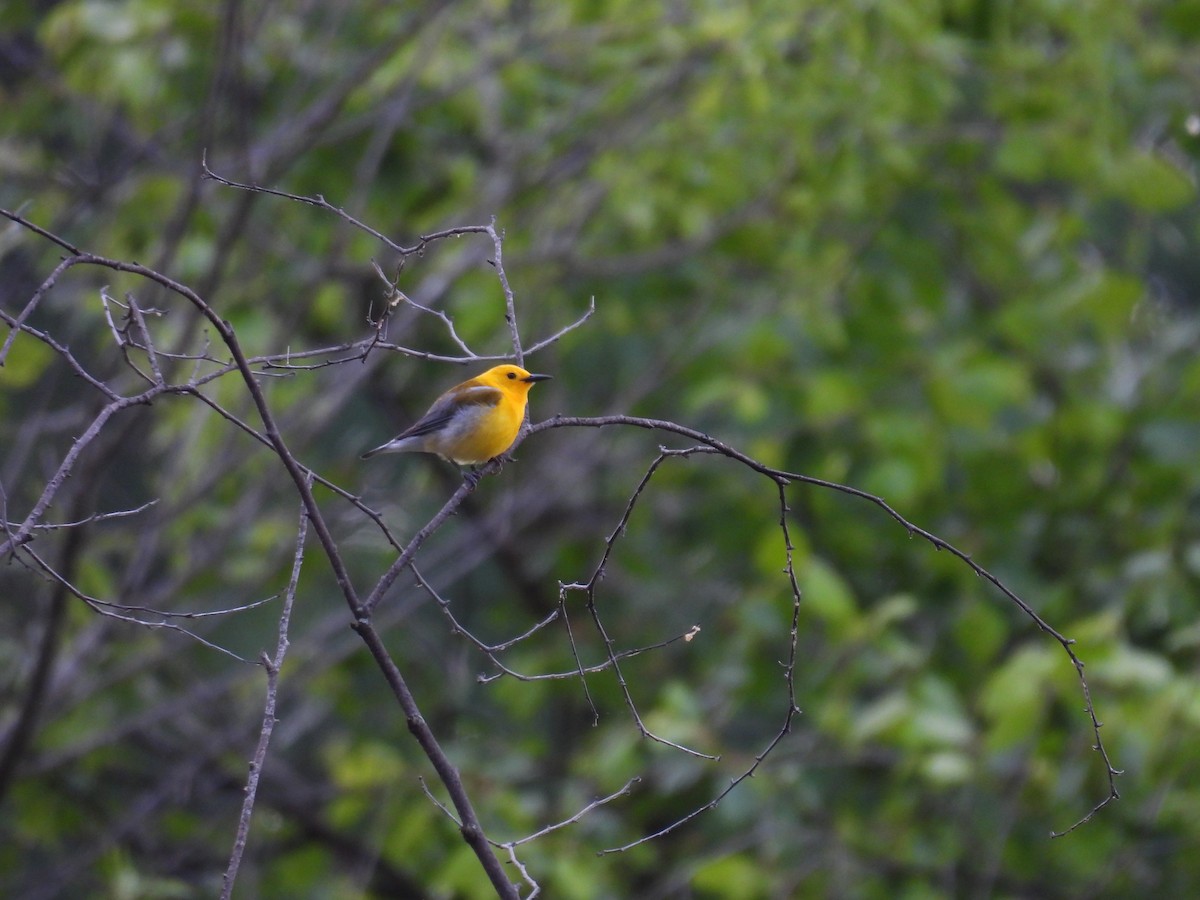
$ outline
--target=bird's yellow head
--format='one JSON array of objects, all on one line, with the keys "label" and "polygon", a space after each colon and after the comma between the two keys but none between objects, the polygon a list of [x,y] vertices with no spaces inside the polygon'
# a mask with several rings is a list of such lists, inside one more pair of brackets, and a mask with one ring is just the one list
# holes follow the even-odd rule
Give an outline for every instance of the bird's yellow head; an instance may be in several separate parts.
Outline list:
[{"label": "bird's yellow head", "polygon": [[517,393],[521,395],[527,394],[532,385],[537,382],[549,379],[553,376],[542,374],[534,374],[516,365],[507,364],[492,368],[476,377],[476,381],[487,386],[494,387],[506,393]]}]

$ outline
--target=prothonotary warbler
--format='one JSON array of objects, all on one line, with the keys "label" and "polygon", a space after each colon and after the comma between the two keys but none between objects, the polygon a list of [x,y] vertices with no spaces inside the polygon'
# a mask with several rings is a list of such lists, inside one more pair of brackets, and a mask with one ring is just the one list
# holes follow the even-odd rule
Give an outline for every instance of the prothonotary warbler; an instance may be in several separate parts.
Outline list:
[{"label": "prothonotary warbler", "polygon": [[421,452],[432,453],[461,466],[476,466],[503,454],[516,439],[525,415],[529,390],[534,383],[552,378],[543,374],[532,374],[517,365],[500,365],[453,387],[440,396],[418,421],[388,442],[362,455],[364,459],[380,453],[393,452]]}]

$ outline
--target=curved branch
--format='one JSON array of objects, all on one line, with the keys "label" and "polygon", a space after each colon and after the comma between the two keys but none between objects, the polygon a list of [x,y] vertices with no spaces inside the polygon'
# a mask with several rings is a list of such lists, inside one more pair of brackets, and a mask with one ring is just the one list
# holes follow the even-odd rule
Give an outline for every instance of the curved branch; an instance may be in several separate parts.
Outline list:
[{"label": "curved branch", "polygon": [[1074,831],[1120,795],[1116,785],[1116,777],[1122,774],[1113,764],[1101,736],[1102,723],[1097,716],[1084,670],[1085,665],[1073,649],[1074,640],[1063,635],[1042,618],[1031,606],[997,577],[949,542],[909,521],[881,497],[851,486],[767,466],[733,447],[700,431],[666,420],[620,415],[593,417],[572,417],[559,415],[535,424],[518,437],[518,443],[533,434],[559,427],[592,427],[629,426],[678,434],[697,442],[773,480],[782,488],[791,483],[802,483],[837,491],[866,501],[878,507],[913,535],[921,537],[939,551],[945,550],[963,562],[976,575],[988,581],[1030,618],[1040,630],[1054,638],[1061,646],[1075,668],[1094,736],[1093,747],[1100,755],[1106,770],[1109,793],[1084,816],[1064,831],[1051,831],[1051,837],[1059,837]]}]

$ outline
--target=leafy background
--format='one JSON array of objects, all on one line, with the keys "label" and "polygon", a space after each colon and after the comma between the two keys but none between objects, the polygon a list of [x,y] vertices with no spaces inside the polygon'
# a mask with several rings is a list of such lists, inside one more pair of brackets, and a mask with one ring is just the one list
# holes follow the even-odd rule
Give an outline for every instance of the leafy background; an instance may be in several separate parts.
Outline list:
[{"label": "leafy background", "polygon": [[[533,392],[534,417],[626,413],[672,419],[707,431],[770,464],[868,489],[986,565],[1078,644],[1123,796],[1071,836],[1051,841],[1107,792],[1073,669],[1059,647],[960,563],[909,537],[876,509],[816,488],[789,489],[802,602],[795,728],[754,778],[689,825],[625,853],[596,856],[666,825],[715,796],[777,732],[788,701],[778,661],[786,655],[791,603],[770,487],[713,458],[668,462],[637,509],[599,595],[620,646],[642,645],[700,624],[697,640],[636,658],[626,676],[654,729],[724,755],[713,765],[640,739],[611,678],[592,678],[598,726],[576,681],[477,684],[485,664],[413,587],[401,583],[380,611],[396,656],[496,838],[530,833],[641,774],[634,794],[522,849],[522,859],[552,897],[1193,896],[1200,892],[1200,704],[1197,680],[1200,594],[1200,262],[1195,182],[1200,148],[1199,4],[1194,0],[753,2],[272,3],[69,0],[4,4],[0,52],[0,202],[93,252],[150,264],[195,288],[233,324],[251,354],[361,340],[384,294],[369,262],[395,266],[385,247],[325,211],[201,179],[201,153],[220,175],[324,197],[397,240],[497,217],[526,343],[576,320],[595,296],[596,315],[529,362],[557,379]],[[262,707],[262,672],[174,634],[97,617],[18,561],[0,567],[0,737],[9,742],[44,634],[55,646],[37,731],[1,785],[0,887],[11,896],[211,897],[224,870]],[[489,896],[476,860],[416,780],[429,772],[314,555],[302,580],[278,719],[239,893],[245,897]],[[35,542],[94,597],[164,609],[198,611],[246,604],[281,591],[290,569],[298,508],[274,457],[197,404],[173,400],[123,416],[50,515],[54,522],[158,500],[146,513]],[[660,441],[639,430],[539,434],[424,551],[423,569],[476,632],[498,640],[519,633],[555,606],[558,582],[586,578]],[[362,496],[403,536],[420,527],[454,485],[454,474],[422,458],[358,459],[463,372],[401,353],[268,381],[289,444],[307,465]],[[20,336],[0,373],[0,472],[8,520],[21,520],[97,403],[41,344]],[[477,353],[508,351],[489,242],[466,238],[437,244],[405,267],[400,284],[417,301],[445,310]],[[105,323],[98,289],[155,302],[144,282],[73,271],[33,318],[114,385],[129,377]],[[0,303],[14,316],[56,262],[56,249],[11,226],[0,233]],[[272,644],[278,609],[269,605],[204,623],[203,636],[250,659]],[[389,548],[344,502],[322,495],[359,579],[389,563]],[[406,313],[390,323],[392,341],[431,354],[457,354],[438,322]],[[561,631],[512,652],[522,672],[571,668]],[[176,307],[155,328],[172,348],[196,350],[208,337],[191,313]],[[249,416],[234,381],[216,381],[212,396]],[[584,655],[601,651],[583,626]]]}]

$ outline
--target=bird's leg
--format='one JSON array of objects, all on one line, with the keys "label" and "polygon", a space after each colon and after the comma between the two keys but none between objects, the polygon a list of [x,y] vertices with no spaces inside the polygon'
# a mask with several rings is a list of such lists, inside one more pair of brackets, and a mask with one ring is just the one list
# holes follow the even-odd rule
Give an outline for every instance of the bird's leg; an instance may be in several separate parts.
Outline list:
[{"label": "bird's leg", "polygon": [[476,467],[472,466],[463,470],[463,477],[472,490],[476,488],[481,478],[483,473],[479,471]]}]

